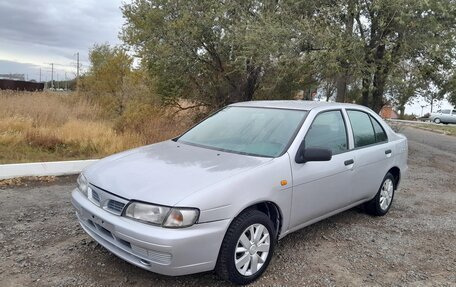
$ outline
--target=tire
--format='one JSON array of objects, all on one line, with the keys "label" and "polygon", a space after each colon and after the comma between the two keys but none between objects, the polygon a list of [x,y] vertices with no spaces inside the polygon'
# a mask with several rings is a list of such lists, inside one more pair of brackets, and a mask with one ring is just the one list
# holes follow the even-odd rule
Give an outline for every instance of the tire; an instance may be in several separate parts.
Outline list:
[{"label": "tire", "polygon": [[365,210],[370,214],[376,216],[383,216],[387,214],[393,202],[396,186],[395,178],[391,173],[387,173],[383,180],[377,193],[375,197],[371,200],[365,204]]},{"label": "tire", "polygon": [[[267,215],[257,210],[247,210],[234,219],[226,233],[220,250],[215,270],[219,277],[234,284],[243,285],[249,284],[259,278],[266,269],[271,259],[275,246],[276,241],[274,225]],[[253,225],[253,233],[259,232],[258,240],[254,238],[254,245],[251,244],[251,229]],[[266,249],[269,242],[269,247],[268,251],[260,251]],[[250,249],[243,244],[251,245]],[[238,267],[235,265],[238,261]],[[243,263],[247,261],[248,259],[248,263]]]},{"label": "tire", "polygon": [[441,120],[439,118],[435,118],[433,121],[434,123],[439,124],[441,123]]}]

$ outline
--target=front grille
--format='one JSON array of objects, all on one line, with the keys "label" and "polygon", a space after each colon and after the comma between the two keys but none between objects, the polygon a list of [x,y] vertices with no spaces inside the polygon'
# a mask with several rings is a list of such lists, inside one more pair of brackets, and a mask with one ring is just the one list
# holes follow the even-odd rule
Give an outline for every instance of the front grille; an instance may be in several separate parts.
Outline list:
[{"label": "front grille", "polygon": [[91,185],[91,195],[89,195],[89,199],[96,205],[105,210],[116,215],[121,215],[124,208],[128,202],[128,200],[115,195],[92,184]]},{"label": "front grille", "polygon": [[125,205],[125,204],[115,200],[109,200],[107,207],[107,208],[113,212],[120,214],[121,214],[123,209]]},{"label": "front grille", "polygon": [[92,197],[94,200],[95,201],[99,203],[100,203],[100,199],[99,195],[96,191],[92,190]]}]

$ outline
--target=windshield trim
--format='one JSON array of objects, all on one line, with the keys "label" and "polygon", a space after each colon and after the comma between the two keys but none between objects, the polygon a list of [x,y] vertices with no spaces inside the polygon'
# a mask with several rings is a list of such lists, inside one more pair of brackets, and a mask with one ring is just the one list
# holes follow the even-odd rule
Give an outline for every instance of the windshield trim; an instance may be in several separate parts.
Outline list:
[{"label": "windshield trim", "polygon": [[[193,146],[215,150],[224,152],[237,154],[251,156],[267,158],[275,158],[283,156],[288,150],[295,139],[307,117],[309,113],[309,110],[299,109],[284,108],[268,107],[263,107],[241,106],[227,106],[221,109],[220,109],[206,117],[180,135],[172,139],[172,141],[181,143]],[[223,110],[230,107],[241,108],[269,109],[281,110],[300,111],[305,112],[303,117],[297,126],[286,146],[283,149],[281,153],[276,156],[270,156],[252,153],[243,152],[230,150],[221,148],[194,143],[184,141],[179,139],[184,135],[204,121],[218,113]]]}]

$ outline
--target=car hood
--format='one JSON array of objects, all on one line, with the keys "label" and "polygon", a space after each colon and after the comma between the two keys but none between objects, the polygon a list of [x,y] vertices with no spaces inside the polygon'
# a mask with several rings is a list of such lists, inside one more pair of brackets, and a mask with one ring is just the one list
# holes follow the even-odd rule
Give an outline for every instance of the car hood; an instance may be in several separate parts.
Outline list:
[{"label": "car hood", "polygon": [[190,145],[172,141],[166,141],[160,143],[135,149],[111,156],[101,160],[88,168],[84,173],[90,183],[111,193],[130,200],[136,200],[165,205],[173,206],[188,196],[220,181],[263,164],[272,159],[224,152]]}]

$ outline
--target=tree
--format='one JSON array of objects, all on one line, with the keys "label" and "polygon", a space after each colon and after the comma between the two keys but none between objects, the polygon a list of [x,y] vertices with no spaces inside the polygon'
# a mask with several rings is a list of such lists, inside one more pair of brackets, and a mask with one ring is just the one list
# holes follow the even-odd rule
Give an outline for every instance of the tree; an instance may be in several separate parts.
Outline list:
[{"label": "tree", "polygon": [[[396,64],[404,60],[425,59],[430,61],[434,59],[443,60],[442,64],[447,66],[454,58],[451,54],[451,50],[454,45],[455,19],[455,6],[453,1],[397,0],[386,0],[384,1],[366,1],[356,18],[360,36],[365,43],[365,61],[364,65],[365,71],[363,79],[363,104],[371,107],[378,112],[383,104],[383,95],[389,77]],[[362,23],[367,20],[368,26]]]},{"label": "tree", "polygon": [[405,106],[413,101],[418,96],[431,104],[431,110],[435,100],[443,98],[437,92],[432,92],[433,88],[435,89],[437,76],[436,75],[436,70],[422,59],[414,59],[401,62],[395,65],[389,79],[387,91],[387,98],[398,110],[401,118],[404,118]]},{"label": "tree", "polygon": [[[314,2],[316,9],[312,15],[317,23],[317,30],[325,32],[321,33],[324,49],[319,55],[319,61],[329,61],[334,64],[327,66],[338,72],[337,81],[337,101],[344,101],[350,85],[352,89],[357,90],[354,86],[360,83],[362,96],[361,103],[372,108],[378,112],[383,105],[386,88],[393,84],[392,74],[398,75],[397,67],[398,63],[418,59],[435,64],[441,76],[443,71],[451,70],[455,59],[456,7],[454,0],[431,1],[423,0],[387,0],[379,1],[367,0],[321,1]],[[437,85],[442,85],[442,81],[433,81]],[[403,74],[401,78],[407,76]]]},{"label": "tree", "polygon": [[240,44],[236,34],[240,29],[249,29],[249,23],[246,17],[252,21],[257,21],[254,15],[249,16],[250,11],[254,14],[255,7],[245,6],[246,11],[241,11],[241,6],[217,1],[200,1],[136,0],[129,4],[125,4],[122,9],[127,22],[122,35],[125,42],[133,46],[138,55],[154,77],[158,78],[158,91],[163,97],[165,102],[176,103],[182,98],[195,102],[197,107],[202,105],[217,108],[232,102],[252,99],[254,93],[257,89],[263,72],[261,57],[249,54]]},{"label": "tree", "polygon": [[308,63],[302,60],[302,52],[311,49],[307,41],[297,40],[296,31],[302,36],[311,35],[311,31],[299,31],[292,27],[301,16],[291,15],[282,1],[233,1],[191,0],[187,1],[169,0],[135,0],[130,4],[125,4],[122,9],[127,22],[122,33],[122,39],[136,50],[137,56],[141,58],[153,77],[157,77],[158,90],[165,102],[176,103],[182,98],[190,100],[197,106],[206,106],[215,109],[234,102],[251,100],[256,96],[260,98],[291,98],[296,91],[310,89],[315,83],[315,73]]},{"label": "tree", "polygon": [[125,109],[126,102],[131,95],[130,85],[128,83],[133,79],[132,74],[132,68],[133,58],[129,56],[124,48],[117,46],[112,47],[107,44],[95,44],[89,53],[89,59],[91,64],[88,72],[83,77],[81,83],[82,88],[91,100],[95,100],[101,102],[103,106],[117,115],[121,115]]},{"label": "tree", "polygon": [[129,4],[124,4],[122,9],[126,22],[121,38],[133,48],[152,77],[157,79],[158,91],[165,102],[176,103],[183,98],[192,101],[195,106],[207,106],[217,108],[233,102],[251,100],[255,98],[291,98],[297,90],[307,91],[335,82],[337,101],[350,101],[354,99],[378,112],[384,104],[386,92],[402,82],[397,80],[407,78],[397,66],[401,63],[417,60],[435,67],[431,86],[437,86],[441,92],[448,79],[438,80],[450,70],[455,60],[456,8],[454,0],[429,1],[425,0],[328,0],[306,1],[248,0],[244,1],[202,0],[134,0]]},{"label": "tree", "polygon": [[444,89],[447,94],[447,98],[450,103],[454,106],[456,107],[456,74],[453,74],[449,81],[446,84],[444,88]]}]

